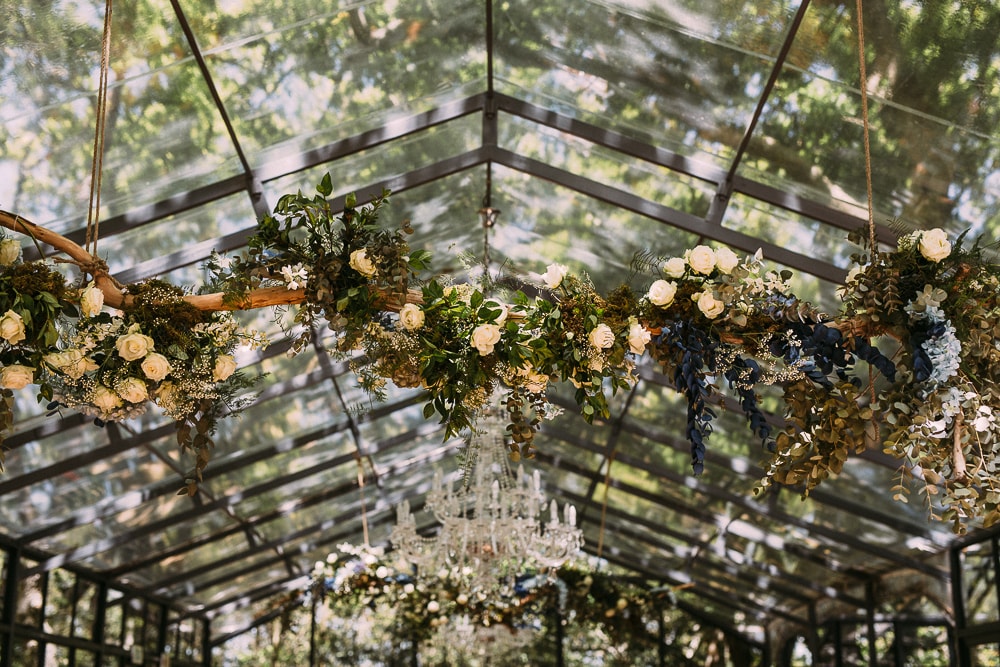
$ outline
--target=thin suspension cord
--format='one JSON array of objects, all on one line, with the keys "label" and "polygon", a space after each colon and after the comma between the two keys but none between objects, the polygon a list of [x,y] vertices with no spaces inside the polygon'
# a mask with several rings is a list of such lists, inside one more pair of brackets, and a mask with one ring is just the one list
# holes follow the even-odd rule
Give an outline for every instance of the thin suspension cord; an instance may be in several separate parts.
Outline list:
[{"label": "thin suspension cord", "polygon": [[361,505],[361,514],[363,534],[363,540],[366,547],[370,545],[369,536],[369,530],[366,505],[365,492],[365,475],[362,458],[356,454],[356,459],[358,466],[358,481]]},{"label": "thin suspension cord", "polygon": [[112,0],[106,0],[101,52],[100,73],[97,98],[95,136],[93,149],[92,166],[85,244],[85,250],[96,257],[99,232],[100,202],[106,131],[107,95],[110,54],[112,14]]},{"label": "thin suspension cord", "polygon": [[863,22],[862,0],[856,0],[856,12],[859,58],[861,105],[866,176],[866,187],[868,222],[869,244],[872,261],[878,253],[876,242],[876,232],[873,209],[872,166],[870,142],[870,128],[867,89],[867,79]]}]

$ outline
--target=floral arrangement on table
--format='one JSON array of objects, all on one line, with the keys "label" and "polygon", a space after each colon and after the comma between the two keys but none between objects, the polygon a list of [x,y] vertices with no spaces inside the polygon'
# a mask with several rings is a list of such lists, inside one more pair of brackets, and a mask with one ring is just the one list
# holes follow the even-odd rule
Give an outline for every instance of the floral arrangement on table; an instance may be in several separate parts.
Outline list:
[{"label": "floral arrangement on table", "polygon": [[646,623],[664,604],[673,604],[670,590],[649,588],[619,576],[572,565],[565,565],[552,572],[525,572],[513,587],[490,594],[467,589],[461,577],[451,578],[446,573],[414,575],[399,570],[383,548],[345,543],[314,567],[309,593],[322,599],[337,614],[352,618],[360,607],[381,605],[395,612],[395,619],[402,630],[401,635],[423,642],[440,628],[461,620],[481,627],[504,625],[515,631],[519,628],[536,626],[538,620],[547,621],[556,612],[567,622],[600,626],[616,643],[647,632]]}]

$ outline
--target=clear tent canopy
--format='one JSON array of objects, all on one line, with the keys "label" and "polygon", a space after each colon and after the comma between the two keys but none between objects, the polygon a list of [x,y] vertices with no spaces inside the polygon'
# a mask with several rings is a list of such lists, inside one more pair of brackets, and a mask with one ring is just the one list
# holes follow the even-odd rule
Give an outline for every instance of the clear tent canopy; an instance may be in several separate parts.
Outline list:
[{"label": "clear tent canopy", "polygon": [[[573,0],[304,2],[300,0],[142,0],[114,4],[98,252],[123,284],[156,277],[192,287],[206,282],[201,266],[211,252],[236,253],[244,246],[257,220],[286,192],[309,191],[329,172],[337,199],[355,191],[362,202],[386,188],[393,192],[386,219],[413,221],[412,247],[433,250],[435,271],[461,279],[484,255],[484,230],[476,214],[486,196],[502,213],[488,236],[490,268],[528,277],[556,261],[589,275],[603,292],[628,279],[635,254],[678,255],[701,242],[724,245],[794,271],[795,293],[833,311],[853,252],[846,233],[865,227],[868,214],[854,4],[830,0]],[[240,358],[241,366],[267,373],[258,398],[238,419],[223,421],[205,480],[194,498],[174,495],[189,464],[177,449],[172,421],[157,411],[100,429],[72,410],[50,417],[32,396],[19,393],[0,486],[2,543],[19,558],[21,588],[60,567],[90,574],[114,589],[167,604],[171,620],[210,619],[207,646],[246,631],[307,582],[313,564],[344,541],[360,542],[363,506],[373,542],[386,542],[400,500],[419,506],[436,468],[453,469],[460,444],[423,416],[420,390],[392,388],[385,403],[370,403],[345,363],[326,355],[323,333],[312,348],[290,358],[272,311],[245,311],[241,320],[273,335],[274,346]],[[566,413],[541,428],[537,461],[550,496],[576,504],[589,553],[624,571],[675,588],[679,607],[756,645],[781,628],[793,634],[826,615],[863,613],[871,584],[909,573],[945,614],[952,534],[947,524],[928,520],[926,506],[891,502],[899,461],[869,450],[803,501],[795,487],[753,497],[765,455],[729,399],[714,430],[703,476],[692,476],[684,433],[684,400],[650,364],[641,364],[636,388],[613,399],[610,420],[587,425],[564,390],[551,392]],[[1000,209],[1000,9],[991,2],[865,1],[873,207],[879,241],[891,247],[900,229],[939,228],[997,239]],[[0,207],[83,243],[91,168],[104,3],[0,1]],[[25,257],[39,256],[30,239],[24,239]]]}]

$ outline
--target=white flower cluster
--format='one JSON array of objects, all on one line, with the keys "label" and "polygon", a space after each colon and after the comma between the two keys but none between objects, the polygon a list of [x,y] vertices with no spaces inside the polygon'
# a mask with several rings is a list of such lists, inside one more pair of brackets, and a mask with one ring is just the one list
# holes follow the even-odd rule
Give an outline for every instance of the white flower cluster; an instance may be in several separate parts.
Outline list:
[{"label": "white flower cluster", "polygon": [[910,315],[911,321],[926,320],[933,324],[944,323],[944,332],[925,341],[921,347],[927,355],[932,365],[932,371],[926,382],[937,384],[944,383],[958,372],[961,361],[962,346],[956,335],[956,331],[939,306],[925,303],[922,309],[914,301],[904,308]]}]

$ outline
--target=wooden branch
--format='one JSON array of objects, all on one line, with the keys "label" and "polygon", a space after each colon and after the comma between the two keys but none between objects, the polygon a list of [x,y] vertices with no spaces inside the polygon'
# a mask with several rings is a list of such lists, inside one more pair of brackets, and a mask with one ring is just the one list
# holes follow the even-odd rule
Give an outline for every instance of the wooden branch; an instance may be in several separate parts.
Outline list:
[{"label": "wooden branch", "polygon": [[[105,294],[105,305],[116,308],[129,308],[131,298],[124,294],[107,272],[102,262],[70,239],[6,211],[0,210],[0,226],[30,236],[40,243],[44,243],[67,255],[83,272],[92,275],[97,286]],[[224,293],[185,296],[184,300],[204,311],[221,311],[246,310],[273,306],[299,304],[305,300],[305,290],[291,290],[279,286],[261,288],[251,291],[243,302],[236,304],[224,303]],[[421,291],[410,289],[407,295],[405,303],[422,304]],[[386,303],[386,310],[397,311],[403,304]]]},{"label": "wooden branch", "polygon": [[76,243],[57,233],[35,224],[21,217],[0,209],[0,226],[33,238],[36,242],[48,244],[57,250],[65,254],[85,272],[93,275],[95,283],[105,295],[105,303],[112,307],[122,307],[125,303],[125,297],[122,292],[105,270],[96,268],[103,265],[100,261]]}]

